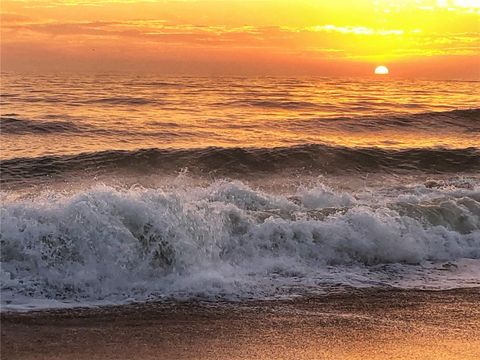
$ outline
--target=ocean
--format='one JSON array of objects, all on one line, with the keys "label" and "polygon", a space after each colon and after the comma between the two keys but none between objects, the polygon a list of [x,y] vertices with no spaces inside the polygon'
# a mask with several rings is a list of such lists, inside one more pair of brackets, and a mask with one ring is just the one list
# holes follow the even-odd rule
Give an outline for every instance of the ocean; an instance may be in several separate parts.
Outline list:
[{"label": "ocean", "polygon": [[363,78],[201,77],[115,74],[91,75],[69,74],[47,75],[2,73],[0,140],[1,228],[1,310],[22,310],[168,300],[172,299],[241,300],[281,299],[365,288],[446,289],[480,286],[480,82]]}]

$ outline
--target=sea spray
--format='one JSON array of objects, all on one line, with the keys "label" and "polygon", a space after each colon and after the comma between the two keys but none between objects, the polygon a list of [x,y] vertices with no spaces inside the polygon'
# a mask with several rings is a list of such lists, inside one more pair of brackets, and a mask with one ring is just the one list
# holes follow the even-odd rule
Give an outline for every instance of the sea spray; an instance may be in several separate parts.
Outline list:
[{"label": "sea spray", "polygon": [[[45,299],[78,303],[155,299],[170,297],[191,298],[195,297],[258,298],[286,293],[316,291],[329,284],[342,284],[350,286],[412,286],[426,286],[430,283],[440,287],[452,286],[448,278],[457,280],[466,274],[478,274],[480,254],[480,193],[478,184],[473,180],[466,186],[454,182],[433,187],[429,183],[348,193],[336,191],[321,183],[309,188],[302,186],[290,194],[269,193],[252,188],[240,181],[216,181],[205,187],[186,186],[152,189],[137,187],[126,189],[98,185],[66,195],[60,192],[52,192],[27,199],[13,198],[4,193],[1,212],[2,304],[6,305]],[[463,281],[469,286],[476,282],[468,275]],[[444,263],[452,264],[452,271],[444,271]]]}]

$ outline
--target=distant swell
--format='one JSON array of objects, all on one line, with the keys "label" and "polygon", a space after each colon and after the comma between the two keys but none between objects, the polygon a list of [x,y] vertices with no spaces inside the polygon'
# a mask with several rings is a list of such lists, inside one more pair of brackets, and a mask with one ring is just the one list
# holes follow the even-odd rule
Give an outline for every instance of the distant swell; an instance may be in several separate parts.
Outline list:
[{"label": "distant swell", "polygon": [[346,131],[371,131],[394,130],[404,130],[408,128],[410,130],[432,131],[463,132],[480,132],[480,109],[466,109],[441,112],[432,112],[412,114],[403,114],[376,116],[352,117],[317,118],[309,119],[308,122],[303,120],[298,121],[294,120],[290,122],[292,128],[303,127],[310,128],[313,130],[337,128]]},{"label": "distant swell", "polygon": [[233,101],[225,103],[219,103],[215,105],[229,106],[228,107],[234,106],[243,107],[252,107],[278,109],[296,110],[309,109],[318,109],[322,108],[322,105],[311,102],[305,101],[292,101],[287,99],[279,100],[267,100],[250,99],[246,100],[241,100]]},{"label": "distant swell", "polygon": [[93,98],[94,99],[84,101],[83,103],[88,104],[102,104],[115,105],[134,106],[154,104],[160,104],[161,102],[157,100],[152,100],[144,98],[138,97],[120,97],[115,97]]},{"label": "distant swell", "polygon": [[70,122],[64,121],[49,121],[27,120],[14,117],[0,117],[0,131],[5,134],[38,134],[61,133],[78,133],[84,131],[82,128]]},{"label": "distant swell", "polygon": [[305,145],[299,146],[276,148],[212,148],[180,150],[170,149],[146,149],[135,151],[108,151],[67,156],[49,156],[34,158],[20,158],[0,161],[2,182],[7,182],[56,175],[71,171],[82,171],[100,173],[123,170],[144,173],[155,171],[173,172],[187,168],[190,172],[198,174],[212,174],[226,176],[254,176],[258,174],[269,174],[292,170],[307,172],[334,174],[339,173],[370,172],[394,172],[417,171],[434,173],[451,172],[471,172],[480,170],[480,150],[476,148],[454,149],[418,149],[396,150],[373,148],[357,148],[335,147],[320,145]]},{"label": "distant swell", "polygon": [[[378,131],[401,131],[405,130],[434,131],[442,131],[454,133],[472,133],[480,132],[480,109],[467,109],[441,112],[432,112],[413,114],[396,114],[377,116],[364,116],[318,117],[306,118],[300,117],[284,120],[279,124],[274,124],[290,131],[317,134],[322,131],[349,132]],[[25,135],[32,134],[54,134],[97,135],[102,134],[120,137],[137,136],[155,137],[162,136],[174,137],[195,136],[195,129],[190,129],[177,122],[155,119],[149,122],[146,128],[136,127],[112,129],[105,129],[78,121],[64,119],[60,120],[36,120],[21,118],[20,114],[4,114],[0,119],[0,129],[2,133],[7,134]],[[320,105],[306,102],[282,101],[265,101],[254,100],[246,102],[233,102],[226,104],[216,104],[228,106],[256,106],[297,110],[321,107]],[[146,105],[160,102],[139,98],[99,98],[88,100],[88,103],[95,103],[109,105]],[[228,123],[226,126],[240,129],[244,126],[248,128],[251,124]],[[267,123],[257,125],[268,127],[272,125]],[[155,130],[159,125],[161,131]]]}]

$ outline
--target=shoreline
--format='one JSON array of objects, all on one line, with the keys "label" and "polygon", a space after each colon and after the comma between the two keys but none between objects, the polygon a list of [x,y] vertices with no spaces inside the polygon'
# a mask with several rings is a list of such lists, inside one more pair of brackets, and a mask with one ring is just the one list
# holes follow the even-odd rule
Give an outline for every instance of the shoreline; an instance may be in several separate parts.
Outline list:
[{"label": "shoreline", "polygon": [[79,308],[24,312],[1,312],[1,359],[256,359],[475,359],[480,357],[480,287],[446,290],[355,289],[349,292],[333,293],[328,295],[287,300],[271,300],[235,302],[155,302],[93,308]]}]

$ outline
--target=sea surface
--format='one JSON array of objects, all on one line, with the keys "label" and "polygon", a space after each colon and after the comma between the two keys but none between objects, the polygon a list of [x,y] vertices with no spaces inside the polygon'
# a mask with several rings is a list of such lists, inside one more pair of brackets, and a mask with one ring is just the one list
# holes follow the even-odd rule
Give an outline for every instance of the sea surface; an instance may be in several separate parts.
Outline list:
[{"label": "sea surface", "polygon": [[1,210],[0,221],[2,310],[21,310],[177,299],[238,300],[286,298],[366,287],[385,287],[442,289],[480,286],[480,82],[409,80],[386,78],[176,77],[115,74],[91,75],[44,75],[3,73],[1,86],[0,159]]}]

